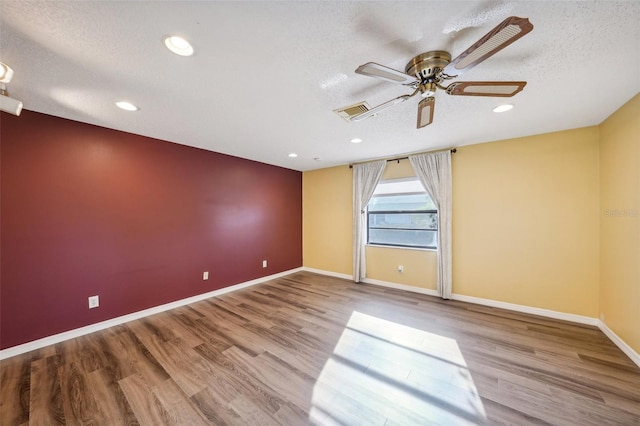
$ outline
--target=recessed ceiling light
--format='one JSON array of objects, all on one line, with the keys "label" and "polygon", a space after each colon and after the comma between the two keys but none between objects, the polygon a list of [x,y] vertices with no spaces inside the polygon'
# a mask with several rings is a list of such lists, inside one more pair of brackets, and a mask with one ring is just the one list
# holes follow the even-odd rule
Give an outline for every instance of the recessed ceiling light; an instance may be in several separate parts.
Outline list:
[{"label": "recessed ceiling light", "polygon": [[294,158],[298,156],[296,153],[290,153],[288,156],[292,158]]},{"label": "recessed ceiling light", "polygon": [[362,141],[362,139],[358,138],[354,138],[350,140],[350,142],[355,144],[363,142]]},{"label": "recessed ceiling light", "polygon": [[118,101],[115,105],[122,109],[128,111],[138,111],[139,109],[140,108],[130,102],[124,101]]},{"label": "recessed ceiling light", "polygon": [[166,36],[164,39],[164,43],[167,48],[172,52],[178,55],[183,56],[190,56],[194,54],[194,50],[190,43],[182,37],[176,36]]},{"label": "recessed ceiling light", "polygon": [[510,110],[515,106],[512,104],[504,104],[502,105],[496,106],[493,110],[493,112],[497,112],[497,113],[501,112],[505,112]]}]

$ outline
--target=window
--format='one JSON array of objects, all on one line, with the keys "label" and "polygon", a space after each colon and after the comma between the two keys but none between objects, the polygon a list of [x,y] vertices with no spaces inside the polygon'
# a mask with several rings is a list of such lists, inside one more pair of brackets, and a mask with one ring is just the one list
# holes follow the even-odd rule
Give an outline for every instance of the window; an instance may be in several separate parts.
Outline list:
[{"label": "window", "polygon": [[437,210],[433,202],[418,179],[398,179],[382,181],[377,186],[373,196],[367,207],[367,244],[378,245],[437,249]]}]

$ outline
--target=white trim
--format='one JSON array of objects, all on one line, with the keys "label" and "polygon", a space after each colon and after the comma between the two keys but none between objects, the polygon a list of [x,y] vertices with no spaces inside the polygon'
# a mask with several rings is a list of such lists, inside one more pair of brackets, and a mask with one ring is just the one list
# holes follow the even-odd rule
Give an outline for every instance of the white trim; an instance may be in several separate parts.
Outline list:
[{"label": "white trim", "polygon": [[[354,280],[351,275],[306,267],[301,267],[249,281],[154,307],[76,329],[68,331],[5,349],[0,351],[0,361],[14,356],[64,341],[158,313],[238,290],[297,272],[304,271],[350,280]],[[603,322],[595,318],[565,313],[545,309],[456,294],[452,294],[452,299],[469,303],[499,308],[578,323],[596,326],[636,364],[640,367],[640,355],[615,333]],[[433,290],[368,278],[364,278],[364,283],[386,287],[437,297],[437,292]]]},{"label": "white trim", "polygon": [[369,278],[365,278],[362,282],[369,284],[397,289],[411,292],[423,294],[431,296],[438,296],[437,291],[432,289],[423,288],[402,284],[383,281]]},{"label": "white trim", "polygon": [[602,321],[598,320],[598,324],[597,325],[600,330],[630,358],[634,363],[640,367],[640,354],[639,354],[625,342]]},{"label": "white trim", "polygon": [[[555,319],[563,320],[576,323],[596,326],[617,346],[636,364],[640,367],[640,355],[602,322],[596,318],[560,312],[541,308],[538,308],[481,298],[457,294],[452,294],[452,299],[459,301],[498,308]],[[365,278],[362,282],[370,284],[438,297],[437,292],[434,290],[383,281],[369,278]],[[311,268],[303,267],[302,270],[330,276],[349,279],[353,279],[352,276]]]},{"label": "white trim", "polygon": [[[452,299],[469,303],[505,309],[518,312],[536,315],[578,323],[597,326],[599,321],[595,318],[560,312],[546,309],[538,308],[498,301],[457,294],[452,294]],[[396,283],[388,282],[370,278],[365,278],[362,282],[375,285],[438,297],[437,290],[428,289]],[[352,280],[353,276],[312,268],[302,267],[302,270],[310,272]]]},{"label": "white trim", "polygon": [[210,298],[215,297],[278,278],[297,272],[301,271],[305,268],[297,268],[252,280],[209,292],[150,308],[82,327],[64,332],[8,348],[0,351],[0,360],[1,360],[64,341],[128,322],[139,319],[165,311]]},{"label": "white trim", "polygon": [[475,304],[499,308],[523,313],[541,316],[549,318],[563,320],[576,323],[597,326],[598,320],[595,318],[545,309],[510,303],[457,294],[452,294],[452,300],[456,300],[465,302]]},{"label": "white trim", "polygon": [[372,247],[390,249],[412,250],[417,251],[425,251],[430,252],[437,253],[437,248],[416,247],[402,246],[395,246],[389,245],[377,244],[365,243],[366,247]]},{"label": "white trim", "polygon": [[[596,318],[560,312],[541,308],[538,308],[481,298],[457,294],[452,294],[452,299],[473,304],[488,306],[555,319],[563,320],[576,323],[596,326],[617,346],[636,364],[640,367],[640,355],[617,335],[603,322]],[[437,292],[433,290],[406,285],[388,282],[369,278],[365,278],[362,282],[370,284],[438,297]],[[354,279],[349,275],[305,267],[301,267],[302,270],[330,276],[349,279]]]},{"label": "white trim", "polygon": [[[452,300],[455,300],[480,305],[499,308],[517,312],[536,315],[549,318],[567,321],[582,324],[596,326],[618,347],[637,365],[640,367],[640,355],[630,346],[616,334],[604,323],[596,318],[560,312],[541,308],[538,308],[481,298],[457,294],[452,294]],[[423,294],[434,296],[438,296],[435,290],[421,288],[405,285],[387,282],[366,278],[362,282]]]},{"label": "white trim", "polygon": [[305,271],[319,274],[333,277],[345,279],[353,281],[353,276],[348,274],[339,273],[325,270],[318,269],[306,267],[302,266],[301,270]]},{"label": "white trim", "polygon": [[[368,278],[365,278],[361,281],[364,283],[397,289],[417,293],[433,296],[437,296],[436,290],[429,289],[391,282]],[[300,268],[304,271],[345,279],[353,281],[353,276],[351,275],[307,267]]]}]

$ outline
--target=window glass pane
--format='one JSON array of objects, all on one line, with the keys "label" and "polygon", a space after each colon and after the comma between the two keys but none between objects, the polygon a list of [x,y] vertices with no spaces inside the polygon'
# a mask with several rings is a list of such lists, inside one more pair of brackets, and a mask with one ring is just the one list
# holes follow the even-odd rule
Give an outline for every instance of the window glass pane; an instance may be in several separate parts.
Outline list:
[{"label": "window glass pane", "polygon": [[428,229],[437,230],[437,213],[373,213],[372,211],[369,215],[369,227],[374,228],[394,228],[417,229]]},{"label": "window glass pane", "polygon": [[369,203],[368,208],[370,212],[379,211],[403,211],[426,210],[437,210],[434,204],[426,193],[422,193],[420,194],[400,194],[392,195],[374,196]]},{"label": "window glass pane", "polygon": [[396,179],[381,181],[377,186],[374,192],[374,195],[394,194],[403,193],[421,193],[425,192],[425,189],[418,178],[411,178],[409,179]]},{"label": "window glass pane", "polygon": [[367,231],[369,244],[426,248],[437,248],[437,209],[417,177],[408,179],[398,179],[383,181],[378,184],[372,198],[367,206],[368,218]]},{"label": "window glass pane", "polygon": [[408,230],[386,229],[369,229],[369,244],[396,245],[414,247],[424,247],[437,248],[437,231],[433,230]]}]

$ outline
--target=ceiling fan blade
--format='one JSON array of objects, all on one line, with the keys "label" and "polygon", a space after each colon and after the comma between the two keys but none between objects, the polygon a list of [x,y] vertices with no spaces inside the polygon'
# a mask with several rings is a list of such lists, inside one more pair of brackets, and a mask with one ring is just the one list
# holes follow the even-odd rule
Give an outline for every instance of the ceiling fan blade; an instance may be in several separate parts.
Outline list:
[{"label": "ceiling fan blade", "polygon": [[502,81],[498,82],[482,81],[469,81],[467,82],[457,82],[453,83],[447,87],[446,91],[449,95],[468,96],[479,96],[502,97],[511,97],[523,90],[523,89],[527,83],[524,81]]},{"label": "ceiling fan blade", "polygon": [[372,116],[392,106],[405,101],[413,95],[404,95],[386,102],[358,115],[353,116],[350,121],[360,121],[364,119]]},{"label": "ceiling fan blade", "polygon": [[418,81],[415,77],[385,66],[373,62],[369,62],[358,67],[355,71],[356,73],[368,76],[379,78],[389,82],[402,84],[406,85],[410,85],[418,83]]},{"label": "ceiling fan blade", "polygon": [[433,119],[434,112],[435,106],[435,97],[428,97],[419,102],[418,109],[417,124],[417,128],[421,128],[426,126],[432,123]]},{"label": "ceiling fan blade", "polygon": [[469,48],[457,57],[445,67],[444,73],[451,76],[457,76],[468,70],[496,53],[525,35],[533,29],[533,25],[529,22],[528,18],[512,17],[506,19]]}]

